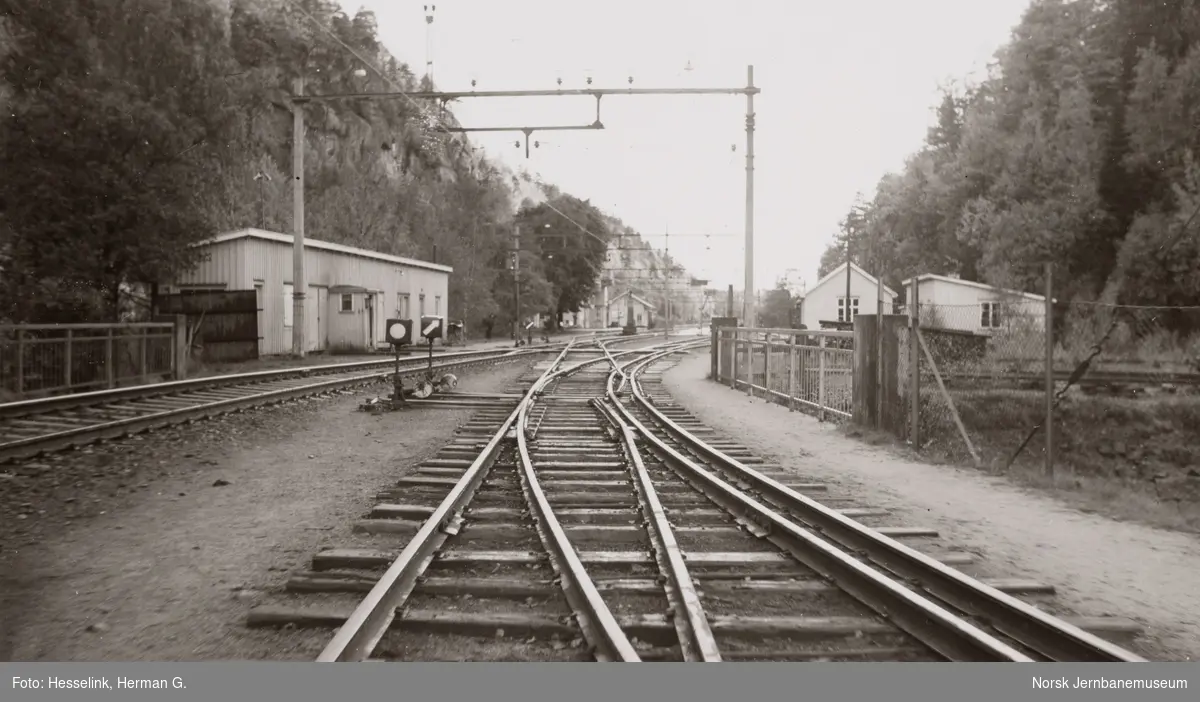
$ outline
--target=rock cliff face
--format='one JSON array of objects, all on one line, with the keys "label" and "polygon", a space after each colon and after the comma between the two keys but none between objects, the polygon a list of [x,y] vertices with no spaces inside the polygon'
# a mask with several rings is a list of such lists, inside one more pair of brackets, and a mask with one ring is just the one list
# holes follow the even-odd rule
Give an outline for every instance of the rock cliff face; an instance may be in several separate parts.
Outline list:
[{"label": "rock cliff face", "polygon": [[[293,230],[293,83],[302,77],[304,95],[395,93],[431,88],[381,45],[372,13],[348,14],[329,0],[81,0],[62,7],[34,3],[27,12],[0,18],[0,98],[7,118],[0,123],[0,144],[17,178],[0,179],[0,266],[11,273],[0,279],[0,309],[13,320],[74,322],[114,320],[134,284],[169,279],[192,264],[189,244],[220,232],[249,227],[285,232]],[[490,159],[464,135],[445,131],[457,123],[451,106],[397,96],[393,99],[317,99],[302,103],[305,229],[309,237],[453,266],[448,313],[478,329],[478,321],[507,307],[512,288],[504,263],[517,210],[567,196],[554,187]],[[561,306],[566,279],[543,278],[537,304]],[[653,252],[636,251],[628,268],[662,269]]]}]

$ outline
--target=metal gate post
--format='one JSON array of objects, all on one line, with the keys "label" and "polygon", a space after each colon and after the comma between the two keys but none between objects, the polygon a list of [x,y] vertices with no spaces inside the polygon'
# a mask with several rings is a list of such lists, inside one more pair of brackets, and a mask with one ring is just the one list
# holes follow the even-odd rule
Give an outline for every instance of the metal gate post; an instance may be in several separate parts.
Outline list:
[{"label": "metal gate post", "polygon": [[826,338],[823,334],[819,338],[818,391],[819,420],[823,422],[826,418]]},{"label": "metal gate post", "polygon": [[796,335],[791,335],[788,351],[788,405],[789,411],[795,411],[796,381]]}]

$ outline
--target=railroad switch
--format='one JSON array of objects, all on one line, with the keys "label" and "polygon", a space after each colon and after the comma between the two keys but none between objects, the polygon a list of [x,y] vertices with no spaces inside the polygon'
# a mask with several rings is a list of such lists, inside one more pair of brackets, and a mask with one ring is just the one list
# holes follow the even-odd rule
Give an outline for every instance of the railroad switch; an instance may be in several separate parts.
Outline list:
[{"label": "railroad switch", "polygon": [[399,355],[397,355],[397,367],[393,376],[393,393],[392,402],[395,407],[407,407],[408,404],[404,396],[403,380],[398,367],[399,361]]},{"label": "railroad switch", "polygon": [[386,340],[392,345],[395,355],[395,366],[393,378],[393,392],[392,403],[393,409],[408,407],[404,395],[403,381],[400,371],[400,363],[401,347],[410,345],[412,341],[412,320],[400,319],[388,319],[386,326]]}]

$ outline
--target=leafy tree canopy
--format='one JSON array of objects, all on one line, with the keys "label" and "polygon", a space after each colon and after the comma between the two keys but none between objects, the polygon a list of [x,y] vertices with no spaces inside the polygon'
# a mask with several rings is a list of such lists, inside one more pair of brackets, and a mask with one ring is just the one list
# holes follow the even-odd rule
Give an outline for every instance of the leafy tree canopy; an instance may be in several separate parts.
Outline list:
[{"label": "leafy tree canopy", "polygon": [[[95,321],[116,319],[131,288],[168,280],[197,260],[189,245],[223,231],[249,227],[291,232],[292,79],[303,75],[306,93],[408,91],[422,83],[381,45],[372,13],[348,14],[329,0],[76,0],[70,3],[4,3],[0,18],[0,149],[5,158],[0,186],[0,316],[12,321]],[[587,203],[525,173],[514,173],[486,157],[461,134],[448,134],[438,125],[456,125],[453,113],[440,106],[399,99],[305,103],[306,233],[311,237],[389,253],[432,259],[453,266],[448,313],[476,329],[485,317],[509,324],[513,310],[513,279],[507,264],[514,224],[533,219],[565,237],[565,249],[555,257],[540,248],[522,254],[522,307],[529,312],[563,313],[579,309],[595,291],[606,250],[548,207],[547,202],[590,231],[607,239],[608,217]]]},{"label": "leafy tree canopy", "polygon": [[1044,262],[1053,262],[1062,297],[1157,305],[1199,305],[1200,293],[1200,175],[1196,162],[1200,141],[1200,23],[1200,2],[1183,0],[1148,3],[1135,0],[1034,0],[980,85],[947,87],[924,145],[899,172],[883,177],[871,199],[856,202],[821,260],[822,275],[844,261],[847,239],[854,262],[882,275],[892,288],[913,274],[936,272],[1018,289],[1039,290]]}]

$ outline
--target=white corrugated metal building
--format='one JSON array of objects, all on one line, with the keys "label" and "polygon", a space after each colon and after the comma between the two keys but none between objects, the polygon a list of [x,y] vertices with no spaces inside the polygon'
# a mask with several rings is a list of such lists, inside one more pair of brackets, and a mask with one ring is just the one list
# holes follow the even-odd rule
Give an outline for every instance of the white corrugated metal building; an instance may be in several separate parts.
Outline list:
[{"label": "white corrugated metal building", "polygon": [[[993,334],[1001,330],[1023,330],[1045,333],[1045,296],[1007,289],[951,276],[924,274],[916,277],[922,326],[967,331],[978,334]],[[912,278],[901,281],[906,290],[911,290]]]},{"label": "white corrugated metal building", "polygon": [[[385,345],[384,320],[394,317],[412,319],[415,333],[422,315],[447,315],[449,277],[452,267],[306,238],[304,248],[308,293],[306,297],[306,340],[309,351],[358,351]],[[293,236],[256,229],[245,229],[219,235],[196,245],[208,254],[207,259],[162,290],[171,293],[187,290],[257,290],[259,310],[259,353],[265,355],[291,353],[293,326]]]}]

